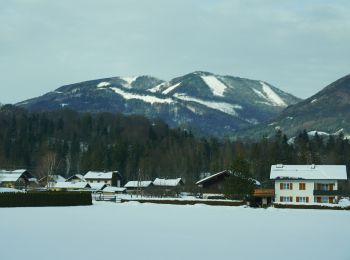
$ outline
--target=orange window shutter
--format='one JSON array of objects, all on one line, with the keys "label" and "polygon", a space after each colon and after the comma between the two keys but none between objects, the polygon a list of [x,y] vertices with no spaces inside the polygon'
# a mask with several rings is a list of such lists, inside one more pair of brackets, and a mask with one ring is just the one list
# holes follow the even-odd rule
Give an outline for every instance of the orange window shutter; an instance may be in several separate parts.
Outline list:
[{"label": "orange window shutter", "polygon": [[306,197],[306,202],[309,203],[309,197]]},{"label": "orange window shutter", "polygon": [[299,202],[299,197],[296,197],[296,202]]},{"label": "orange window shutter", "polygon": [[284,197],[280,196],[280,202],[283,202],[283,198]]},{"label": "orange window shutter", "polygon": [[291,195],[289,198],[290,202],[293,202],[293,197]]},{"label": "orange window shutter", "polygon": [[329,187],[330,185],[330,191],[333,191],[333,188],[334,184],[330,184]]},{"label": "orange window shutter", "polygon": [[292,191],[293,187],[293,183],[290,183],[290,188]]},{"label": "orange window shutter", "polygon": [[280,183],[280,189],[283,190],[283,183]]}]

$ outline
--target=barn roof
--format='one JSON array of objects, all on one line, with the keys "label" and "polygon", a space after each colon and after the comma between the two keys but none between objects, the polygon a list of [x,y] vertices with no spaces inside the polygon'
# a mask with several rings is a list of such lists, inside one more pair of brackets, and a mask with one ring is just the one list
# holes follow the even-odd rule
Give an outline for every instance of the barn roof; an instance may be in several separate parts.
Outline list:
[{"label": "barn roof", "polygon": [[117,173],[117,171],[102,172],[90,171],[86,173],[84,177],[86,179],[112,179],[113,173]]},{"label": "barn roof", "polygon": [[136,188],[140,187],[144,188],[148,187],[152,185],[152,181],[130,181],[123,186],[126,188]]},{"label": "barn roof", "polygon": [[156,178],[153,182],[154,185],[157,186],[162,186],[175,187],[182,184],[183,183],[181,178],[171,179],[166,179]]},{"label": "barn roof", "polygon": [[78,179],[82,181],[85,181],[84,176],[80,174],[76,174],[66,179],[66,182],[70,182],[69,181],[74,179]]},{"label": "barn roof", "polygon": [[91,188],[90,184],[86,182],[74,182],[76,183],[68,182],[57,182],[59,183],[55,183],[52,187],[53,188],[70,189],[78,189]]},{"label": "barn roof", "polygon": [[[211,175],[202,179],[197,182],[196,181],[196,185],[198,185],[214,179],[225,175],[227,176],[232,175],[238,176],[228,170],[224,170],[224,171],[219,172]],[[251,178],[248,179],[255,183],[255,185],[260,186],[261,184],[258,180]]]},{"label": "barn roof", "polygon": [[279,164],[271,166],[270,179],[299,179],[320,180],[347,180],[347,174],[345,165],[286,165]]},{"label": "barn roof", "polygon": [[226,171],[222,171],[211,175],[200,180],[196,182],[196,185],[198,185],[210,180],[221,176],[224,175],[229,175],[230,173],[229,171],[225,170]]},{"label": "barn roof", "polygon": [[97,191],[102,190],[106,187],[108,186],[104,183],[89,183],[90,186],[92,190],[93,190]]},{"label": "barn roof", "polygon": [[17,170],[0,170],[0,183],[3,182],[15,182],[20,178],[23,176],[24,177],[30,181],[32,180],[35,181],[37,180],[26,170],[24,169],[19,169]]}]

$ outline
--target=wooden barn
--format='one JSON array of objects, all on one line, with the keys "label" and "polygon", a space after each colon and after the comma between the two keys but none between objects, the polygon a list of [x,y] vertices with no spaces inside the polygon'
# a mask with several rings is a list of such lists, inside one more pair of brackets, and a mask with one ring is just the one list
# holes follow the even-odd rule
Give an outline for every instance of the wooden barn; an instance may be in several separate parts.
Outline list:
[{"label": "wooden barn", "polygon": [[3,187],[20,189],[24,189],[37,187],[40,185],[39,184],[36,178],[28,171],[24,169],[19,169],[21,170],[14,170],[10,171],[6,170],[0,170],[0,186]]}]

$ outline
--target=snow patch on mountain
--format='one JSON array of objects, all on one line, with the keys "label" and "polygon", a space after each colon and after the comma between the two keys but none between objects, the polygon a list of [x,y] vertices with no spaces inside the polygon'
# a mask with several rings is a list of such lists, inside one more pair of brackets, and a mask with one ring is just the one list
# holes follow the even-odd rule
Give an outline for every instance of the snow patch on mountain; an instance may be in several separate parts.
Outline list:
[{"label": "snow patch on mountain", "polygon": [[204,100],[188,96],[186,94],[180,93],[178,94],[174,94],[174,97],[181,100],[186,101],[194,102],[205,106],[212,109],[217,110],[218,110],[227,114],[235,116],[238,116],[237,109],[240,110],[242,109],[242,106],[238,105],[231,104],[224,102],[217,102]]},{"label": "snow patch on mountain", "polygon": [[121,79],[127,82],[128,84],[129,85],[130,85],[139,77],[137,76],[135,77],[122,77]]},{"label": "snow patch on mountain", "polygon": [[162,82],[164,83],[161,83],[152,88],[147,90],[148,91],[154,93],[159,92],[166,83],[167,82]]},{"label": "snow patch on mountain", "polygon": [[[270,101],[274,106],[283,106],[283,107],[287,106],[287,105],[280,96],[275,93],[267,84],[261,81],[260,82],[262,89],[265,94],[265,95],[262,96],[266,97],[264,98]],[[256,90],[255,92],[257,93]]]},{"label": "snow patch on mountain", "polygon": [[161,93],[164,94],[165,94],[165,95],[169,93],[173,90],[177,88],[181,83],[180,81],[179,83],[177,83],[169,87]]},{"label": "snow patch on mountain", "polygon": [[171,98],[164,98],[164,99],[153,96],[147,95],[143,95],[126,92],[118,88],[111,88],[114,92],[121,96],[125,99],[136,99],[141,100],[147,103],[152,103],[150,104],[157,103],[170,104],[174,102]]},{"label": "snow patch on mountain", "polygon": [[97,84],[97,87],[100,88],[106,87],[111,85],[111,83],[107,82],[99,82],[101,83]]},{"label": "snow patch on mountain", "polygon": [[219,96],[224,96],[224,93],[227,87],[226,85],[219,80],[214,76],[201,76],[201,77],[203,80],[209,87],[214,95]]}]

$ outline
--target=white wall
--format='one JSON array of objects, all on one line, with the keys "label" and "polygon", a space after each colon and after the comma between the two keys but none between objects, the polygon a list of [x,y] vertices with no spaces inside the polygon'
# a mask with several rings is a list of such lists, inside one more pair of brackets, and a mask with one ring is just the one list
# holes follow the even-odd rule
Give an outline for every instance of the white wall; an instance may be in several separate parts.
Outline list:
[{"label": "white wall", "polygon": [[[314,203],[314,197],[313,193],[314,189],[314,185],[315,183],[332,184],[330,183],[335,184],[334,189],[334,190],[338,190],[338,185],[337,181],[333,180],[275,180],[275,202],[281,202],[280,199],[281,196],[289,197],[293,197],[293,203],[297,203],[296,201],[296,197],[309,197],[309,203]],[[293,183],[293,188],[292,190],[280,189],[280,183]],[[305,190],[299,190],[299,183],[305,183]]]}]

